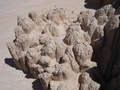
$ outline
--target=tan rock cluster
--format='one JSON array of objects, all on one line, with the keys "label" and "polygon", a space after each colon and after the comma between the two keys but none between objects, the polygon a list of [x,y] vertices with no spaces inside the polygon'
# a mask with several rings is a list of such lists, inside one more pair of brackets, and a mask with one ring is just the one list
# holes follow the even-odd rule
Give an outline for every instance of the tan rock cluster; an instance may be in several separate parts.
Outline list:
[{"label": "tan rock cluster", "polygon": [[[108,5],[96,11],[94,15],[89,11],[81,11],[76,20],[72,22],[68,20],[66,14],[65,10],[61,8],[59,9],[55,9],[45,14],[41,15],[37,11],[33,11],[28,14],[28,18],[23,18],[19,16],[17,19],[17,25],[15,29],[15,40],[11,43],[7,43],[7,46],[14,61],[17,67],[22,70],[26,72],[30,72],[35,78],[39,78],[44,90],[97,90],[101,89],[112,90],[119,90],[119,86],[118,82],[119,76],[119,49],[119,20],[118,15],[114,15],[115,9],[110,5]],[[99,87],[101,83],[101,88]]]},{"label": "tan rock cluster", "polygon": [[[28,14],[28,18],[23,18],[19,16],[17,20],[17,25],[15,29],[15,37],[16,37],[13,43],[8,43],[7,45],[13,59],[18,68],[22,69],[23,71],[30,72],[35,78],[39,78],[44,90],[79,90],[80,86],[81,83],[86,84],[89,86],[90,83],[82,82],[79,83],[79,76],[83,73],[85,72],[87,73],[85,77],[91,79],[91,83],[94,82],[94,85],[90,86],[92,90],[95,88],[99,89],[100,85],[96,83],[89,77],[89,73],[86,72],[89,69],[96,66],[96,63],[91,61],[91,59],[93,51],[91,45],[90,47],[91,40],[90,36],[85,32],[81,29],[81,23],[79,19],[78,21],[80,22],[72,23],[68,21],[70,20],[67,20],[66,15],[64,9],[54,9],[53,11],[49,12],[45,15],[40,15],[38,11],[33,11]],[[85,79],[84,78],[84,77],[80,77],[80,81]],[[86,11],[89,12],[87,13],[92,15],[90,11]],[[83,85],[82,87],[85,88],[89,88]],[[65,26],[67,25],[68,27]],[[72,85],[69,84],[71,83]]]}]

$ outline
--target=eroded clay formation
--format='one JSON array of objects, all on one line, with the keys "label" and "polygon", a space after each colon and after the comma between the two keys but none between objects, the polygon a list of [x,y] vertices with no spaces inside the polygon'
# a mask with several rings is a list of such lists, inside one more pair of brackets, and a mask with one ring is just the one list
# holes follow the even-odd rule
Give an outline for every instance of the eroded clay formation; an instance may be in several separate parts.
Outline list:
[{"label": "eroded clay formation", "polygon": [[[77,19],[72,22],[67,18],[66,12],[62,8],[51,11],[42,15],[37,11],[33,11],[29,13],[27,19],[19,16],[17,19],[17,25],[15,29],[15,38],[14,42],[8,43],[7,42],[7,46],[14,61],[17,67],[22,70],[26,72],[30,72],[35,78],[39,78],[44,90],[97,90],[101,89],[112,90],[119,90],[119,69],[120,71],[119,64],[119,58],[120,57],[116,58],[116,53],[120,51],[116,49],[119,47],[119,43],[117,46],[119,35],[119,19],[117,15],[114,15],[115,9],[110,5],[108,5],[96,11],[94,15],[89,11],[83,11],[78,15]],[[116,60],[114,62],[114,57]]]}]

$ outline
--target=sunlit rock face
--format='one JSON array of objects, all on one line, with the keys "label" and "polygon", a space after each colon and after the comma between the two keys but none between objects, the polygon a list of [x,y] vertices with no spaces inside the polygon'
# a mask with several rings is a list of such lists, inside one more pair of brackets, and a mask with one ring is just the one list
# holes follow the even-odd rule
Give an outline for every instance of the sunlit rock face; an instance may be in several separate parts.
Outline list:
[{"label": "sunlit rock face", "polygon": [[7,46],[12,57],[17,67],[22,70],[26,72],[30,72],[34,77],[39,79],[43,87],[43,90],[101,90],[119,90],[119,69],[120,71],[119,64],[120,60],[119,59],[119,32],[119,16],[115,14],[115,10],[111,5],[107,5],[100,9],[95,12],[94,14],[89,11],[83,11],[78,14],[76,19],[72,21],[68,19],[67,12],[62,8],[53,10],[46,13],[42,15],[37,11],[33,11],[28,13],[28,17],[25,18],[18,16],[17,21],[17,25],[15,29],[15,38],[14,42],[7,43]]}]

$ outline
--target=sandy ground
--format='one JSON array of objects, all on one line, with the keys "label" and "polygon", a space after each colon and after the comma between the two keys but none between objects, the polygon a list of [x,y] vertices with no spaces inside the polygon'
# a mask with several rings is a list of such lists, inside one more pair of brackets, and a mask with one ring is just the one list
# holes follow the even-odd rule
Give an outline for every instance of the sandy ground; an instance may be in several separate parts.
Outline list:
[{"label": "sandy ground", "polygon": [[40,86],[40,85],[39,81],[34,79],[28,74],[28,75],[23,73],[22,71],[17,69],[13,62],[6,46],[6,42],[12,41],[14,38],[14,29],[16,25],[16,19],[18,15],[25,16],[27,16],[27,14],[29,11],[36,10],[40,11],[41,13],[50,9],[57,7],[62,7],[68,9],[68,8],[72,10],[76,10],[77,12],[78,13],[83,10],[86,10],[84,6],[85,4],[84,0],[0,0],[0,90],[42,90]]}]

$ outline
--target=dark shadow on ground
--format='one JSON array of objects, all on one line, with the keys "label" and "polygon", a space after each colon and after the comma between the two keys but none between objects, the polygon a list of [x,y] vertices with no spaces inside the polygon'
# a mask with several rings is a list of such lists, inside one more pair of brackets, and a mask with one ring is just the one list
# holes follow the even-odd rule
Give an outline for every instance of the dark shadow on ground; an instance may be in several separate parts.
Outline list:
[{"label": "dark shadow on ground", "polygon": [[93,9],[98,10],[96,9],[102,8],[98,5],[94,4],[89,1],[91,0],[85,0],[85,4],[84,7],[89,9]]},{"label": "dark shadow on ground", "polygon": [[4,60],[6,64],[18,70],[20,70],[19,67],[18,69],[14,62],[12,58],[5,58]]},{"label": "dark shadow on ground", "polygon": [[32,85],[33,90],[43,90],[43,89],[39,80],[40,79],[37,79],[32,83],[33,87]]},{"label": "dark shadow on ground", "polygon": [[[39,80],[38,79],[36,80],[33,82],[32,81],[32,86],[33,90],[43,90],[41,84]],[[4,60],[7,65],[11,66],[11,67],[16,69],[17,70],[21,70],[18,68],[17,67],[14,62],[12,58],[5,58]],[[26,76],[24,77],[28,79],[31,78],[35,78],[28,72],[23,72]]]},{"label": "dark shadow on ground", "polygon": [[24,74],[26,74],[25,78],[29,79],[30,78],[34,78],[33,75],[32,75],[28,72],[24,72]]},{"label": "dark shadow on ground", "polygon": [[105,82],[102,76],[101,75],[101,74],[98,67],[94,67],[89,69],[85,72],[89,73],[90,78],[94,81],[100,84],[100,86],[99,90],[104,90]]}]

